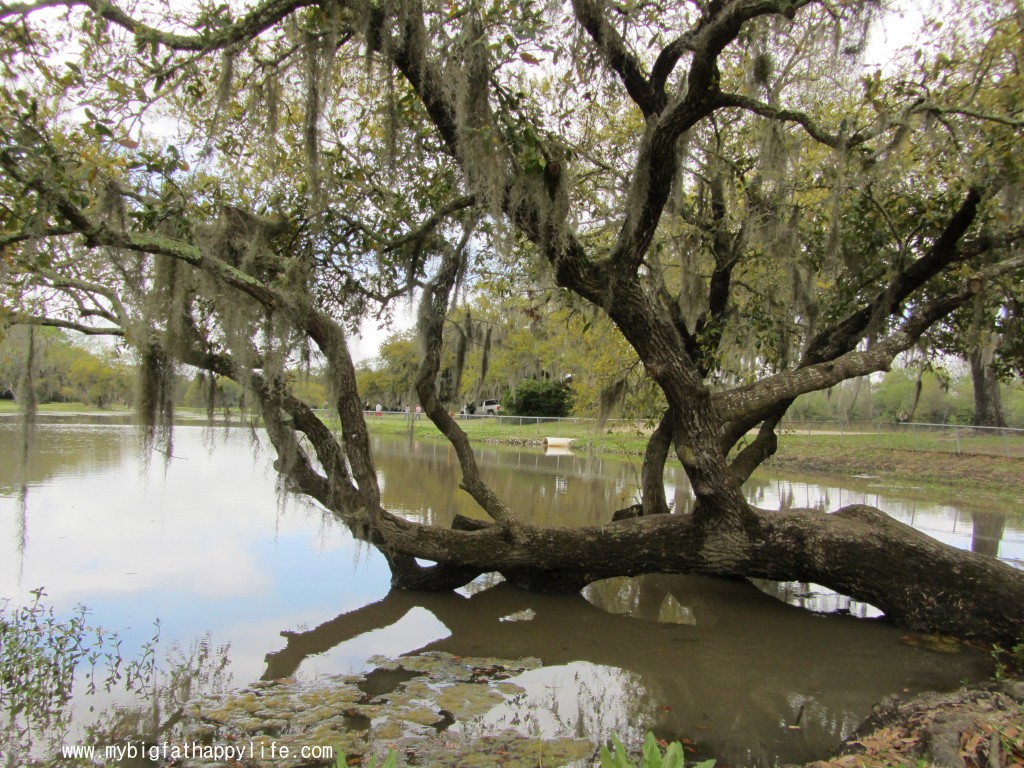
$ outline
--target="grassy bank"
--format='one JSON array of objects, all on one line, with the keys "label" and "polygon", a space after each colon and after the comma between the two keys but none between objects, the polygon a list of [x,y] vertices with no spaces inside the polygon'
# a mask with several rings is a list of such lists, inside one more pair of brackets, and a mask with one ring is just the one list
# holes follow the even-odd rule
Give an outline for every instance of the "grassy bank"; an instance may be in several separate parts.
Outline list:
[{"label": "grassy bank", "polygon": [[[39,404],[36,409],[38,414],[59,416],[64,415],[71,417],[76,415],[93,416],[109,416],[114,415],[122,417],[137,413],[134,408],[120,404],[99,407],[79,402],[55,402]],[[206,408],[188,407],[176,407],[175,412],[176,418],[187,419],[207,419],[207,413]],[[7,416],[20,414],[20,409],[16,401],[6,400],[0,400],[0,416]],[[231,419],[240,420],[247,415],[234,407],[230,412]],[[214,415],[218,418],[223,416],[225,409],[217,409]]]},{"label": "grassy bank", "polygon": [[887,487],[931,490],[961,497],[968,495],[988,499],[1004,508],[1008,503],[1019,511],[1024,511],[1024,503],[1019,490],[1024,484],[1024,459],[1016,456],[1002,456],[985,453],[983,444],[973,451],[969,440],[962,441],[960,453],[937,449],[916,450],[906,445],[906,435],[883,435],[785,435],[781,438],[779,452],[769,461],[769,467],[804,472],[853,476],[872,480]]},{"label": "grassy bank", "polygon": [[[1024,482],[1024,457],[994,455],[1004,444],[999,437],[960,435],[960,454],[948,436],[882,432],[878,434],[785,433],[780,437],[778,453],[766,464],[768,468],[814,475],[846,476],[891,490],[923,491],[930,495],[971,496],[972,500],[1024,513],[1024,502],[1019,491]],[[459,422],[472,441],[517,444],[540,442],[546,437],[572,437],[574,450],[591,450],[599,454],[643,455],[647,437],[642,430],[624,425],[614,425],[596,433],[592,424],[564,421],[519,425],[506,420],[485,418],[463,420]],[[376,420],[372,416],[368,420],[370,432],[407,435],[411,425],[404,416],[388,415]],[[423,417],[412,425],[413,434],[419,439],[444,439],[439,431]]]},{"label": "grassy bank", "polygon": [[[42,413],[126,413],[132,409],[122,405],[116,405],[99,408],[79,402],[55,402],[53,403],[45,403],[37,405],[37,412]],[[12,400],[0,400],[0,414],[14,414],[20,411],[18,403]]]}]

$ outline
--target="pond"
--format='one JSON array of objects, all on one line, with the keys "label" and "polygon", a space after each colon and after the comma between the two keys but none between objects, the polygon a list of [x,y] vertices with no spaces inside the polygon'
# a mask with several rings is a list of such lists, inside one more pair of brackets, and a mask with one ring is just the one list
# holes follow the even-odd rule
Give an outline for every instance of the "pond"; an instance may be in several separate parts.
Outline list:
[{"label": "pond", "polygon": [[[640,738],[649,728],[662,738],[687,739],[723,765],[766,765],[824,757],[868,715],[872,704],[887,695],[956,687],[991,674],[991,659],[977,651],[942,653],[874,618],[875,610],[814,586],[661,576],[601,581],[574,597],[527,594],[488,576],[451,595],[389,592],[387,564],[314,506],[278,491],[269,455],[258,432],[242,427],[178,426],[170,457],[142,461],[138,429],[126,424],[59,422],[39,424],[25,478],[25,506],[19,505],[18,428],[8,421],[0,429],[0,596],[26,603],[30,590],[43,586],[58,613],[85,603],[95,624],[121,632],[126,656],[141,648],[159,618],[162,649],[184,657],[199,643],[226,651],[233,683],[370,671],[372,656],[440,650],[457,656],[538,657],[543,664],[515,678],[526,693],[479,716],[475,728],[518,728],[538,735]],[[543,450],[484,447],[477,452],[485,477],[503,498],[538,524],[592,525],[607,520],[610,511],[635,500],[639,462],[544,454]],[[1019,566],[1024,556],[1023,521],[928,498],[894,497],[862,480],[805,480],[761,474],[748,483],[748,496],[761,507],[818,506],[828,509],[863,500],[947,542],[999,556]],[[373,437],[385,506],[408,516],[445,525],[456,513],[475,514],[471,499],[457,488],[460,472],[447,443]],[[667,498],[683,511],[692,498],[682,472],[669,469],[665,477]]]}]

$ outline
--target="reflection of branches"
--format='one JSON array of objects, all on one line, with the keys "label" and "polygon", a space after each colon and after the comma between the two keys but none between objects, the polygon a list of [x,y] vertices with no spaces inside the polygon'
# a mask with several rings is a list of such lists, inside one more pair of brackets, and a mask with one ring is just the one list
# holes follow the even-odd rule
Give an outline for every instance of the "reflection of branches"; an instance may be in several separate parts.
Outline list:
[{"label": "reflection of branches", "polygon": [[[450,635],[407,652],[442,651],[463,656],[486,655],[502,658],[540,656],[545,665],[596,666],[595,674],[608,681],[604,689],[620,691],[630,723],[642,718],[644,728],[656,726],[659,732],[696,737],[692,725],[706,715],[700,736],[728,753],[739,738],[776,742],[779,720],[793,717],[792,701],[800,700],[814,716],[814,725],[789,738],[802,740],[816,738],[826,745],[859,722],[882,693],[904,687],[907,670],[933,684],[956,684],[960,678],[976,675],[973,657],[940,658],[913,650],[877,622],[840,616],[822,617],[782,603],[743,581],[724,581],[700,577],[648,576],[637,579],[600,582],[587,589],[608,611],[578,596],[556,596],[528,593],[505,583],[471,595],[392,592],[379,601],[337,617],[309,631],[284,633],[285,648],[267,655],[266,680],[292,676],[305,659],[371,631],[393,625],[414,607],[425,608],[447,627]],[[696,616],[696,626],[656,623],[660,607],[669,596]],[[581,678],[575,692],[591,710],[603,707],[602,689]],[[550,708],[542,694],[530,694],[510,706]],[[527,715],[503,710],[494,716],[528,725]],[[502,622],[502,618],[529,609],[531,620]],[[578,725],[576,716],[562,710],[563,726]],[[742,717],[748,736],[736,736],[735,718]],[[863,673],[851,678],[849,669],[857,668]]]},{"label": "reflection of branches", "polygon": [[[710,682],[749,674],[779,678],[796,687],[807,671],[800,660],[791,668],[784,657],[767,669],[740,653],[722,669],[715,666],[722,653],[729,655],[748,645],[759,648],[754,657],[791,654],[794,637],[801,637],[801,658],[811,657],[820,643],[823,663],[847,665],[850,659],[876,651],[855,646],[875,631],[871,622],[852,622],[841,617],[823,618],[784,604],[768,596],[745,581],[725,581],[702,577],[646,576],[638,579],[600,582],[589,589],[613,591],[602,600],[611,609],[630,612],[627,616],[607,612],[580,596],[558,596],[529,593],[505,582],[467,597],[454,593],[413,593],[395,589],[379,601],[342,615],[306,632],[284,632],[286,647],[268,655],[264,680],[292,676],[303,660],[368,632],[390,626],[416,606],[428,610],[449,629],[450,636],[408,653],[438,650],[467,654],[471,648],[487,648],[490,654],[510,658],[539,655],[547,665],[582,661],[631,670],[655,680],[688,643],[700,643],[702,659],[688,653],[687,675],[707,674]],[[694,612],[697,627],[656,624],[658,611],[667,594]],[[501,622],[502,617],[529,609],[534,613],[531,621]]]},{"label": "reflection of branches", "polygon": [[121,743],[127,740],[164,737],[182,721],[186,704],[195,698],[227,690],[231,682],[231,675],[228,671],[230,644],[216,645],[208,634],[193,640],[186,651],[175,643],[168,650],[163,664],[157,666],[151,691],[144,701],[135,706],[123,707],[119,706],[101,716],[97,724],[90,727],[90,740],[102,745]]}]

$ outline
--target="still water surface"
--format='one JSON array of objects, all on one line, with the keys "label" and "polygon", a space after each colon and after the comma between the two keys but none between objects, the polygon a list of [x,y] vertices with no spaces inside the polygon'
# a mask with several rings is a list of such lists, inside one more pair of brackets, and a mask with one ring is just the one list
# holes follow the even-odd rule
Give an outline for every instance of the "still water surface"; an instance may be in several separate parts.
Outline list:
[{"label": "still water surface", "polygon": [[[988,658],[979,653],[944,654],[909,644],[905,634],[869,617],[874,610],[808,585],[749,584],[694,577],[657,576],[604,581],[571,598],[528,594],[486,577],[455,594],[389,593],[387,564],[310,504],[276,493],[274,474],[259,435],[245,428],[178,427],[170,460],[141,461],[137,429],[127,425],[60,423],[39,426],[27,472],[27,511],[19,511],[18,428],[0,423],[0,596],[26,602],[29,590],[42,586],[59,612],[84,602],[98,625],[121,631],[128,655],[150,637],[159,618],[163,647],[186,649],[200,637],[229,648],[233,682],[366,671],[368,657],[434,650],[474,656],[539,657],[545,665],[516,679],[529,693],[459,729],[516,727],[530,734],[640,737],[648,728],[667,738],[688,738],[726,765],[759,765],[810,760],[827,753],[868,715],[871,704],[887,694],[953,687],[991,672]],[[486,478],[502,497],[537,523],[567,525],[600,524],[612,510],[634,501],[639,466],[627,462],[486,447],[477,452]],[[761,507],[818,506],[828,509],[863,500],[954,545],[998,555],[1019,565],[1024,557],[1023,521],[943,501],[893,497],[865,483],[856,487],[761,475],[748,484],[749,497]],[[474,514],[472,501],[458,489],[459,468],[447,444],[376,437],[374,446],[386,507],[443,525],[457,513]],[[691,497],[682,473],[668,469],[667,498],[684,511]],[[814,614],[772,596],[843,615]]]}]

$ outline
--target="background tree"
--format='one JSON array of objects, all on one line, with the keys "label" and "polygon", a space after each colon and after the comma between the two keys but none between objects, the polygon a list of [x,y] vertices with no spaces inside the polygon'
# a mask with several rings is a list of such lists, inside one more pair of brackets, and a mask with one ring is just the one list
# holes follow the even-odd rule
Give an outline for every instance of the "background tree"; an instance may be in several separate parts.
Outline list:
[{"label": "background tree", "polygon": [[415,336],[410,332],[401,332],[390,335],[381,346],[378,357],[363,364],[356,372],[358,388],[366,404],[372,407],[377,403],[386,404],[388,408],[397,408],[409,405],[414,395],[414,386],[415,376],[418,370],[420,357]]},{"label": "background tree", "polygon": [[[47,324],[118,336],[139,350],[143,412],[152,431],[168,423],[176,366],[182,362],[241,383],[258,403],[283,476],[384,553],[398,587],[449,589],[492,570],[529,589],[570,590],[611,575],[689,571],[820,583],[877,606],[900,625],[1015,642],[1024,628],[1024,573],[982,555],[953,550],[860,505],[825,515],[805,510],[760,511],[747,503],[740,486],[777,445],[775,428],[796,397],[884,369],[979,292],[1024,268],[1020,220],[1001,218],[1000,200],[1020,182],[1019,35],[1021,19],[1013,3],[992,0],[971,16],[947,19],[961,37],[939,41],[892,77],[856,69],[875,4],[777,0],[728,0],[680,5],[516,2],[452,6],[431,1],[263,0],[252,5],[130,11],[105,0],[68,0],[56,16],[47,2],[0,6],[0,244],[4,249],[4,313],[9,322]],[[569,305],[601,311],[631,348],[666,405],[643,460],[643,503],[614,523],[571,529],[534,524],[483,482],[467,438],[447,407],[457,388],[445,365],[449,320],[475,279],[490,272],[563,291]],[[367,312],[387,313],[392,301],[420,290],[418,399],[460,458],[462,482],[486,520],[462,518],[443,530],[383,510],[347,334]],[[289,365],[322,359],[341,429],[338,437],[291,390]],[[661,475],[670,456],[681,463],[696,494],[692,512],[669,515]],[[998,27],[987,65],[977,68],[964,54]]]},{"label": "background tree", "polygon": [[[33,382],[37,401],[42,403],[57,402],[80,402],[101,407],[114,404],[128,405],[132,403],[133,381],[129,366],[117,357],[113,349],[94,352],[77,345],[63,332],[55,328],[44,328],[32,335]],[[29,335],[25,326],[10,329],[0,340],[0,392],[7,392],[14,398],[25,369],[28,353]]]}]

